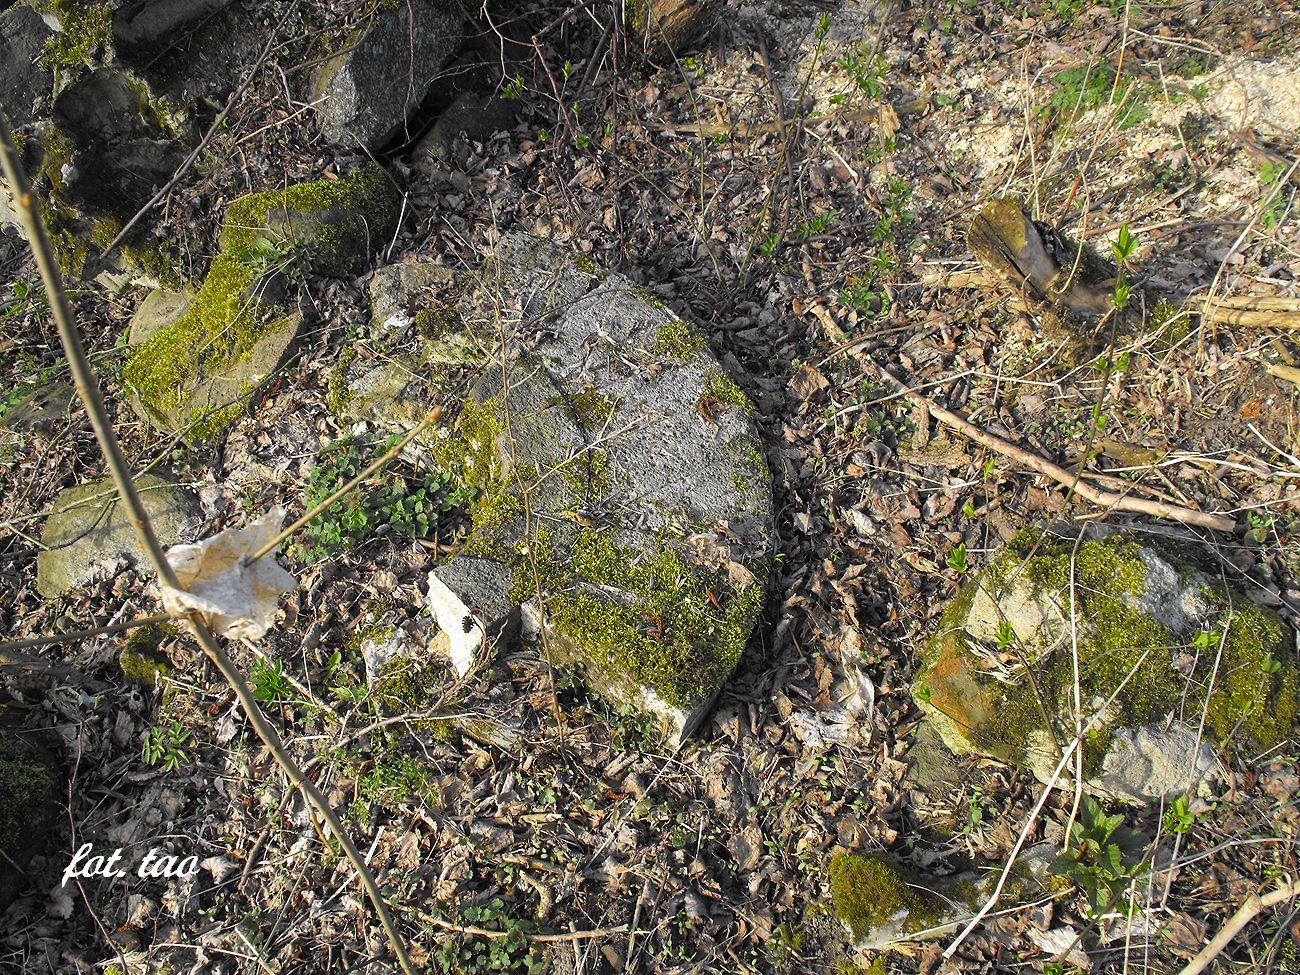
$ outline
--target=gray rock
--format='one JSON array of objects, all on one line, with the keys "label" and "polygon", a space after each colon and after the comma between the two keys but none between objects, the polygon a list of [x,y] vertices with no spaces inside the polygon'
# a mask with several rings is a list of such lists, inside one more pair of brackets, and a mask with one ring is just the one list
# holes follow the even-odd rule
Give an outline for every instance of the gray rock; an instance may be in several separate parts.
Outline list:
[{"label": "gray rock", "polygon": [[16,129],[25,126],[38,117],[36,100],[51,93],[53,82],[52,72],[37,62],[46,41],[55,33],[37,10],[26,4],[18,4],[0,14],[0,105],[9,117],[10,125]]},{"label": "gray rock", "polygon": [[[1254,751],[1267,751],[1292,735],[1300,702],[1300,674],[1294,652],[1295,635],[1272,610],[1253,604],[1244,592],[1225,585],[1193,543],[1094,526],[1083,540],[1024,532],[1011,541],[952,603],[926,648],[912,693],[934,729],[952,751],[986,755],[1029,768],[1042,781],[1049,781],[1076,729],[1075,699],[1083,705],[1078,720],[1091,727],[1083,742],[1085,789],[1094,795],[1140,802],[1196,788],[1221,765],[1215,746],[1233,738]],[[1204,710],[1207,719],[1203,736],[1194,730]],[[1069,775],[1061,775],[1056,784],[1069,786]]]},{"label": "gray rock", "polygon": [[197,292],[191,288],[184,288],[178,291],[160,288],[150,291],[130,320],[128,334],[128,343],[133,346],[141,344],[177,322],[192,306]]},{"label": "gray rock", "polygon": [[16,435],[49,438],[66,425],[73,408],[75,390],[72,384],[65,382],[48,382],[43,384],[35,385],[0,412],[0,429]]},{"label": "gray rock", "polygon": [[131,0],[114,11],[112,28],[115,41],[126,46],[149,46],[171,39],[175,32],[197,21],[219,12],[231,4],[232,0]]},{"label": "gray rock", "polygon": [[[37,588],[45,598],[52,598],[92,582],[98,574],[122,559],[135,566],[145,562],[145,555],[134,530],[118,503],[115,490],[110,479],[106,478],[67,489],[60,494],[52,507],[40,539],[47,549],[39,554],[37,562]],[[193,493],[153,475],[145,474],[136,479],[136,486],[157,535],[164,546],[187,539],[194,533],[201,520],[198,499]]]},{"label": "gray rock", "polygon": [[[440,450],[444,461],[481,490],[466,555],[494,560],[536,582],[514,596],[542,598],[535,624],[543,627],[551,661],[583,663],[593,690],[660,718],[674,741],[691,733],[736,665],[762,606],[772,546],[770,478],[745,396],[717,363],[697,331],[620,275],[606,274],[560,247],[523,234],[509,234],[499,243],[494,260],[461,305],[466,321],[482,320],[484,334],[508,333],[504,374],[499,359],[483,368],[471,388],[454,437]],[[500,321],[501,308],[517,309],[520,318]],[[527,516],[520,497],[520,482],[527,486]]]},{"label": "gray rock", "polygon": [[369,25],[344,42],[342,51],[316,69],[310,94],[319,114],[322,132],[330,142],[356,144],[372,151],[380,147],[400,130],[410,112],[419,105],[461,41],[463,21],[455,5],[432,0],[410,0],[402,3],[378,6]]}]

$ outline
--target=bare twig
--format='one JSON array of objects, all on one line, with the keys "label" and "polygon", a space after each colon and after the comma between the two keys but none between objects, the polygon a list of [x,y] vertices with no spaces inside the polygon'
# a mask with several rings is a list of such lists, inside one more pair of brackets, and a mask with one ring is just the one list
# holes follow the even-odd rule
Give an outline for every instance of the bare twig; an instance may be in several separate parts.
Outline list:
[{"label": "bare twig", "polygon": [[1227,515],[1196,511],[1186,507],[1153,500],[1129,497],[1101,489],[1083,480],[1055,463],[989,433],[910,388],[883,366],[877,366],[880,375],[910,402],[928,409],[935,418],[972,440],[995,451],[1032,470],[1052,478],[1100,507],[1176,520],[1184,524],[1226,532],[1235,531],[1236,521]]},{"label": "bare twig", "polygon": [[[102,627],[64,633],[54,636],[34,638],[4,643],[0,643],[0,665],[7,663],[6,654],[12,651],[17,651],[68,642],[72,642],[97,636],[113,634],[154,623],[165,622],[177,618],[165,613],[152,615]],[[39,658],[27,658],[34,660]]]},{"label": "bare twig", "polygon": [[1256,893],[1251,893],[1218,933],[1187,966],[1182,969],[1179,975],[1199,975],[1233,940],[1244,927],[1263,911],[1292,899],[1300,895],[1300,879],[1287,882],[1280,888],[1262,896]]},{"label": "bare twig", "polygon": [[[182,588],[137,493],[131,473],[122,454],[89,363],[67,299],[60,269],[55,259],[27,179],[13,145],[7,114],[0,110],[0,163],[12,191],[14,209],[18,212],[39,269],[73,379],[130,522],[163,584],[175,589]],[[203,650],[230,685],[253,728],[295,787],[299,789],[333,832],[356,871],[386,933],[392,949],[405,975],[415,975],[415,970],[372,873],[323,794],[309,781],[285,748],[279,735],[261,710],[241,673],[217,642],[201,613],[191,611],[186,618]]]}]

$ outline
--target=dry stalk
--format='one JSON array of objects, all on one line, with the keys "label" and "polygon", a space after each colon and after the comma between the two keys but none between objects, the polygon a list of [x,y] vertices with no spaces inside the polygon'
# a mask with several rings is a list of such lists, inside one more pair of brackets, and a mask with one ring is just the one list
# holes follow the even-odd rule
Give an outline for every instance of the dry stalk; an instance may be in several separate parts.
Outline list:
[{"label": "dry stalk", "polygon": [[[0,164],[12,191],[13,199],[40,272],[78,394],[82,400],[125,511],[162,583],[176,590],[181,587],[137,493],[132,476],[118,444],[70,308],[59,267],[55,260],[28,181],[14,148],[7,115],[0,110]],[[192,611],[185,617],[202,649],[230,685],[253,728],[294,786],[302,792],[337,838],[375,908],[392,948],[405,975],[415,975],[415,970],[372,873],[323,794],[309,781],[285,748],[279,735],[264,715],[238,668],[217,642],[201,614]]]},{"label": "dry stalk", "polygon": [[1251,893],[1218,933],[1187,966],[1182,969],[1179,975],[1200,975],[1218,955],[1223,952],[1244,927],[1263,911],[1292,899],[1300,895],[1300,881],[1293,880],[1287,882],[1280,888],[1262,896],[1256,893]]},{"label": "dry stalk", "polygon": [[[0,643],[0,666],[9,663],[5,655],[11,652],[68,642],[72,642],[97,636],[113,634],[154,623],[163,623],[176,618],[169,614],[163,613],[138,618],[121,623],[95,628],[64,633],[56,636],[43,637]],[[32,661],[39,658],[27,658]]]},{"label": "dry stalk", "polygon": [[1236,520],[1223,514],[1201,512],[1182,506],[1148,499],[1134,498],[1101,489],[1047,459],[989,433],[910,388],[883,366],[877,366],[879,374],[906,399],[915,405],[925,407],[936,419],[970,439],[999,453],[1025,467],[1052,478],[1084,498],[1103,508],[1172,519],[1184,524],[1226,532],[1234,532]]}]

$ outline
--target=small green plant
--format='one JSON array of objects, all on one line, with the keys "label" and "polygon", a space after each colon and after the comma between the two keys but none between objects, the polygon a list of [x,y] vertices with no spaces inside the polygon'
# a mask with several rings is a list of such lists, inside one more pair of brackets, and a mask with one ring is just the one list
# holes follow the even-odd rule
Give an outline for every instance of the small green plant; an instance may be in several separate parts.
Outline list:
[{"label": "small green plant", "polygon": [[250,671],[250,681],[252,685],[254,698],[260,703],[271,704],[287,702],[294,698],[295,690],[285,675],[281,661],[260,660],[255,661]]},{"label": "small green plant", "polygon": [[1259,170],[1259,179],[1266,191],[1266,201],[1260,216],[1260,223],[1266,230],[1275,231],[1282,222],[1288,208],[1288,195],[1285,191],[1285,177],[1288,166],[1279,162],[1265,162]]},{"label": "small green plant", "polygon": [[188,755],[185,747],[191,737],[191,732],[178,721],[174,721],[166,727],[158,726],[149,729],[144,738],[141,755],[144,761],[151,765],[161,765],[167,772],[174,772],[187,761]]},{"label": "small green plant", "polygon": [[248,246],[241,259],[245,265],[256,269],[263,274],[277,273],[293,286],[301,286],[305,280],[305,263],[294,244],[286,239],[275,239],[261,234]]},{"label": "small green plant", "polygon": [[880,99],[885,93],[885,77],[888,72],[889,66],[883,55],[873,49],[871,42],[862,39],[855,51],[851,52],[840,59],[839,64],[845,70],[857,91],[872,100]]},{"label": "small green plant", "polygon": [[1054,861],[1051,872],[1075,883],[1086,896],[1089,908],[1094,917],[1113,909],[1122,899],[1128,886],[1144,872],[1145,852],[1148,842],[1146,837],[1125,825],[1123,814],[1108,815],[1094,799],[1086,795],[1082,797],[1077,818],[1071,827],[1067,848]]},{"label": "small green plant", "polygon": [[1118,129],[1125,130],[1132,128],[1149,117],[1150,111],[1145,102],[1146,92],[1136,81],[1116,86],[1116,71],[1111,65],[1102,64],[1068,69],[1053,76],[1051,80],[1053,91],[1050,101],[1051,108],[1060,119],[1068,122],[1083,113],[1100,107],[1113,101]]},{"label": "small green plant", "polygon": [[524,82],[521,75],[516,74],[514,78],[507,82],[502,88],[500,93],[500,97],[505,100],[512,100],[520,98],[525,90]]},{"label": "small green plant", "polygon": [[1128,262],[1136,250],[1138,241],[1131,233],[1128,225],[1124,224],[1120,228],[1116,239],[1110,246],[1118,268],[1113,291],[1113,303],[1118,310],[1127,307],[1130,296],[1130,287],[1127,277]]},{"label": "small green plant", "polygon": [[967,548],[964,542],[959,543],[950,550],[945,560],[948,567],[960,574],[966,573],[968,566]]},{"label": "small green plant", "polygon": [[1005,650],[1011,646],[1016,640],[1016,635],[1012,625],[1007,619],[1001,619],[998,624],[995,634],[999,650]]},{"label": "small green plant", "polygon": [[435,957],[439,971],[445,975],[486,975],[490,973],[507,973],[511,975],[541,975],[547,968],[542,945],[532,942],[529,936],[537,930],[535,922],[512,916],[502,898],[496,897],[483,904],[467,906],[460,912],[464,925],[500,933],[505,936],[489,937],[467,934],[450,937],[443,941]]},{"label": "small green plant", "polygon": [[1191,811],[1189,801],[1186,795],[1179,795],[1170,803],[1165,812],[1163,823],[1165,831],[1171,834],[1178,835],[1189,833],[1197,821],[1197,815]]},{"label": "small green plant", "polygon": [[[361,485],[324,511],[305,528],[302,542],[294,545],[294,553],[301,558],[318,558],[353,549],[385,526],[409,538],[427,537],[437,526],[441,516],[468,503],[476,494],[474,489],[454,484],[450,475],[442,472],[429,472],[409,478],[393,473],[376,474],[376,482]],[[304,503],[309,509],[322,502],[355,476],[397,441],[393,438],[385,440],[345,437],[320,450],[304,495]]]}]

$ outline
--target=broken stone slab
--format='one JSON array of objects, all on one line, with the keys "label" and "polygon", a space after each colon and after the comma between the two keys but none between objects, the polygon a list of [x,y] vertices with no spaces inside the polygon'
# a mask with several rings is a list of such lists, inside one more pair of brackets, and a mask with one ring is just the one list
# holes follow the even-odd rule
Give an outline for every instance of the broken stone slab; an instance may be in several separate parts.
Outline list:
[{"label": "broken stone slab", "polygon": [[218,435],[246,410],[254,394],[287,356],[304,319],[286,293],[309,273],[344,275],[360,273],[373,250],[390,238],[397,216],[395,193],[383,169],[371,164],[338,179],[316,181],[239,198],[228,206],[223,225],[221,248],[190,308],[175,322],[138,346],[123,370],[132,406],[143,419],[164,432],[181,432],[193,442]]},{"label": "broken stone slab", "polygon": [[113,12],[112,34],[117,43],[129,47],[152,46],[169,40],[179,30],[222,11],[231,4],[232,0],[130,0]]},{"label": "broken stone slab", "polygon": [[141,345],[155,335],[179,321],[192,306],[197,293],[195,289],[189,287],[176,290],[160,288],[152,290],[141,303],[130,320],[128,330],[128,343],[133,346]]},{"label": "broken stone slab", "polygon": [[[479,491],[470,539],[461,554],[434,573],[454,580],[465,558],[495,561],[512,604],[530,604],[533,619],[524,621],[543,629],[551,662],[584,664],[590,687],[614,701],[656,716],[674,742],[692,732],[737,664],[763,604],[772,550],[770,478],[746,396],[724,372],[697,331],[624,277],[604,272],[559,246],[522,234],[508,234],[460,305],[466,321],[480,320],[484,334],[507,333],[507,346],[474,379],[453,433],[433,449],[443,466]],[[514,308],[518,317],[502,322],[500,308]]]},{"label": "broken stone slab", "polygon": [[[41,541],[46,548],[37,557],[37,588],[45,598],[50,599],[93,582],[98,574],[123,559],[134,566],[144,564],[145,556],[134,529],[120,505],[111,479],[105,478],[63,490],[55,500],[42,532]],[[192,536],[202,521],[198,498],[190,491],[154,475],[146,473],[135,480],[142,503],[161,542],[166,546]]]},{"label": "broken stone slab", "polygon": [[11,127],[18,131],[39,117],[38,102],[53,90],[53,74],[40,58],[42,51],[54,32],[38,11],[28,4],[17,4],[0,14],[0,105],[8,116]]},{"label": "broken stone slab", "polygon": [[[462,278],[448,268],[430,263],[402,263],[376,269],[370,287],[372,313],[368,331],[369,343],[347,349],[330,375],[329,404],[336,415],[353,423],[365,423],[389,433],[404,433],[418,424],[456,381],[461,372],[484,361],[489,349],[489,338],[467,327],[456,307]],[[417,439],[411,451],[421,457],[437,436],[428,430]]]},{"label": "broken stone slab", "polygon": [[378,6],[369,22],[341,44],[341,51],[318,67],[312,77],[311,94],[325,138],[332,143],[355,144],[372,151],[379,149],[400,131],[410,113],[422,102],[436,78],[462,42],[463,22],[458,7],[435,0],[410,0],[402,3]]},{"label": "broken stone slab", "polygon": [[[1064,747],[1075,735],[1075,659],[1077,655],[1083,724],[1095,723],[1082,745],[1086,790],[1094,795],[1142,802],[1195,788],[1220,768],[1220,748],[1231,739],[1254,752],[1266,751],[1292,735],[1300,709],[1300,672],[1295,661],[1295,633],[1270,609],[1253,604],[1242,590],[1224,585],[1205,553],[1190,542],[1094,526],[1083,539],[1024,531],[1005,546],[949,607],[925,650],[912,693],[931,724],[953,752],[981,754],[1030,769],[1042,782],[1050,779]],[[1207,717],[1203,736],[1195,730],[1203,710]]]}]

